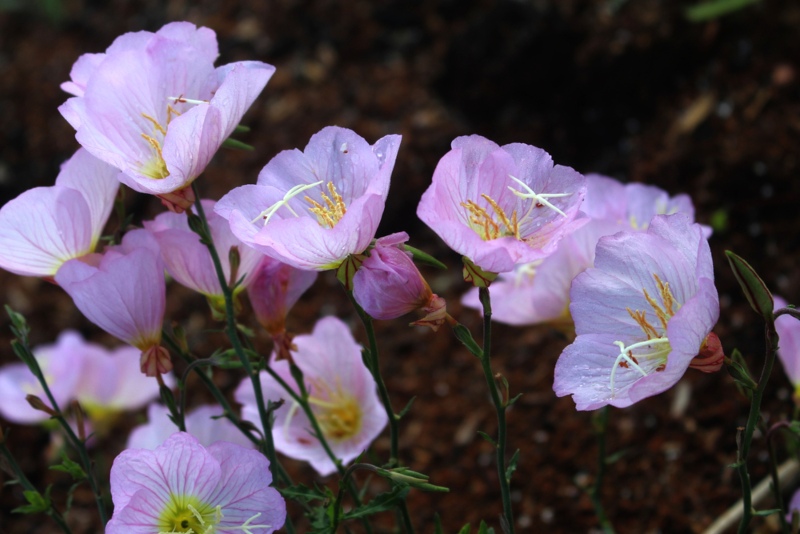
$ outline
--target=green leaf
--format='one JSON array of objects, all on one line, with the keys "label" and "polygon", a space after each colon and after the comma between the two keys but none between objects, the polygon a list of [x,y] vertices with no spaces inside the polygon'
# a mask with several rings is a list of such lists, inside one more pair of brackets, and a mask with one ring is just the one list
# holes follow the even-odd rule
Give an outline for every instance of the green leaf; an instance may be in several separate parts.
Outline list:
[{"label": "green leaf", "polygon": [[29,504],[18,507],[10,511],[13,513],[19,513],[26,514],[39,513],[48,511],[51,506],[50,496],[51,486],[48,486],[44,496],[36,490],[27,490],[23,491],[23,494]]},{"label": "green leaf", "polygon": [[486,522],[482,520],[479,526],[478,534],[494,534],[494,529],[487,526]]},{"label": "green leaf", "polygon": [[482,438],[496,447],[497,445],[494,439],[486,433],[482,431],[477,431],[477,432]]},{"label": "green leaf", "polygon": [[11,330],[15,337],[21,341],[25,342],[30,331],[25,318],[22,314],[14,311],[9,305],[5,305],[5,309],[11,321]]},{"label": "green leaf", "polygon": [[316,501],[323,501],[329,498],[328,494],[317,487],[310,488],[303,484],[296,484],[298,485],[289,486],[285,488],[278,488],[278,491],[282,494],[284,498],[308,503]]},{"label": "green leaf", "polygon": [[406,405],[399,413],[395,415],[396,419],[399,420],[406,415],[411,408],[417,396],[413,396]]},{"label": "green leaf", "polygon": [[404,248],[406,251],[411,253],[414,261],[440,269],[444,270],[448,269],[446,265],[432,256],[416,248],[406,244]]},{"label": "green leaf", "polygon": [[87,475],[81,466],[76,462],[63,455],[61,464],[51,466],[50,469],[56,471],[67,473],[75,480],[79,481],[87,479]]},{"label": "green leaf", "polygon": [[509,400],[506,405],[509,406],[511,406],[516,403],[523,394],[521,393],[519,393]]},{"label": "green leaf", "polygon": [[741,393],[749,398],[751,397],[753,391],[757,390],[757,383],[753,378],[743,357],[738,349],[734,349],[730,358],[725,358],[726,369],[735,382],[735,384]]},{"label": "green leaf", "polygon": [[519,458],[520,449],[517,449],[507,464],[507,468],[505,474],[506,480],[510,481],[513,473],[516,471]]},{"label": "green leaf", "polygon": [[452,327],[453,332],[458,340],[474,355],[479,358],[483,358],[483,350],[474,339],[469,329],[459,322],[456,325]]},{"label": "green leaf", "polygon": [[236,140],[232,138],[228,138],[223,142],[222,147],[226,148],[242,150],[249,151],[254,151],[254,147],[246,143]]},{"label": "green leaf", "polygon": [[742,9],[750,5],[757,4],[760,0],[711,0],[713,1],[704,2],[690,7],[685,10],[685,15],[688,20],[692,22],[702,22],[720,17]]},{"label": "green leaf", "polygon": [[444,534],[444,531],[442,526],[440,517],[438,513],[435,513],[434,518],[434,534]]},{"label": "green leaf", "polygon": [[396,507],[396,503],[405,498],[410,489],[408,486],[395,486],[391,491],[379,494],[368,503],[348,512],[344,515],[344,519],[352,519],[366,517],[378,513],[390,510]]},{"label": "green leaf", "polygon": [[458,534],[470,534],[471,530],[471,528],[470,524],[466,524],[459,530]]},{"label": "green leaf", "polygon": [[779,513],[782,513],[782,509],[778,508],[777,509],[759,510],[754,511],[752,515],[765,517],[767,516]]},{"label": "green leaf", "polygon": [[765,321],[770,322],[774,320],[773,314],[774,306],[774,301],[771,293],[764,282],[752,267],[742,258],[731,251],[725,251],[726,255],[735,277],[751,306]]},{"label": "green leaf", "polygon": [[234,130],[234,133],[247,133],[251,131],[251,128],[248,126],[238,124]]}]

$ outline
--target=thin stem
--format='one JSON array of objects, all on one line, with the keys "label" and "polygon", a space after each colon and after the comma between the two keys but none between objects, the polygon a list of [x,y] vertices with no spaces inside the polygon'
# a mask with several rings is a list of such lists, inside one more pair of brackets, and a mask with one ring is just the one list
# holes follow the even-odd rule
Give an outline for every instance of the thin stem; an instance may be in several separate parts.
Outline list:
[{"label": "thin stem", "polygon": [[394,467],[398,465],[398,419],[393,410],[386,385],[380,372],[378,350],[374,328],[371,316],[365,312],[356,301],[351,291],[346,291],[363,324],[367,333],[369,345],[369,370],[377,384],[380,398],[388,417],[390,429],[390,458],[388,463],[388,467]]},{"label": "thin stem", "polygon": [[479,296],[483,309],[483,340],[482,355],[480,359],[484,374],[496,412],[498,423],[498,434],[495,446],[496,450],[497,468],[500,485],[505,521],[510,534],[514,534],[514,519],[510,495],[510,477],[506,475],[506,443],[507,439],[506,416],[506,404],[501,398],[490,363],[491,359],[491,317],[492,313],[490,296],[488,288],[482,286],[479,290]]},{"label": "thin stem", "polygon": [[745,534],[752,519],[753,513],[750,478],[747,466],[747,460],[753,434],[759,418],[762,398],[773,367],[778,347],[778,335],[775,329],[774,320],[767,322],[765,330],[766,346],[766,356],[764,366],[756,389],[753,393],[748,418],[744,432],[739,443],[737,458],[737,471],[741,480],[743,497],[743,512],[738,530],[738,534]]},{"label": "thin stem", "polygon": [[770,476],[772,480],[772,488],[773,494],[777,507],[781,511],[777,514],[779,520],[781,532],[785,534],[789,533],[789,525],[786,520],[785,508],[782,493],[780,489],[780,480],[778,472],[777,455],[773,438],[781,428],[790,428],[790,423],[786,421],[781,421],[771,426],[766,434],[770,464]]},{"label": "thin stem", "polygon": [[604,406],[599,411],[594,414],[595,432],[598,444],[598,466],[594,484],[588,492],[595,510],[598,520],[602,529],[605,534],[615,534],[614,529],[605,512],[600,494],[607,464],[606,441],[609,413],[609,406]]},{"label": "thin stem", "polygon": [[57,420],[64,431],[68,441],[78,454],[94,497],[100,518],[104,527],[108,519],[102,495],[94,473],[92,462],[86,449],[84,441],[79,438],[66,420],[51,391],[36,359],[29,347],[27,339],[17,339],[17,343],[27,354],[26,363],[37,378],[47,397],[54,412],[53,418]]},{"label": "thin stem", "polygon": [[[364,311],[354,298],[352,291],[346,291],[349,298],[364,326],[368,337],[369,349],[368,367],[377,385],[380,398],[388,417],[390,432],[390,458],[387,464],[389,468],[399,465],[399,438],[398,417],[393,410],[387,387],[380,371],[379,355],[372,317]],[[397,505],[406,533],[414,534],[414,530],[407,507],[406,499],[400,499]]]},{"label": "thin stem", "polygon": [[[6,458],[7,462],[14,474],[18,483],[27,491],[39,492],[26,476],[16,461],[13,455],[6,445],[4,439],[0,438],[0,452]],[[71,531],[62,515],[53,505],[50,501],[48,510],[45,513],[55,521],[64,533],[71,534]]]},{"label": "thin stem", "polygon": [[263,444],[262,451],[270,461],[270,470],[275,481],[279,474],[278,462],[274,447],[274,442],[271,431],[270,415],[265,404],[258,374],[254,373],[249,359],[245,354],[237,332],[234,311],[232,290],[229,286],[224,273],[218,253],[214,244],[198,191],[193,181],[192,186],[196,197],[195,206],[198,216],[202,223],[203,235],[200,235],[207,247],[213,262],[224,298],[226,314],[226,331],[235,353],[239,359],[252,384],[256,399],[257,407],[263,431]]}]

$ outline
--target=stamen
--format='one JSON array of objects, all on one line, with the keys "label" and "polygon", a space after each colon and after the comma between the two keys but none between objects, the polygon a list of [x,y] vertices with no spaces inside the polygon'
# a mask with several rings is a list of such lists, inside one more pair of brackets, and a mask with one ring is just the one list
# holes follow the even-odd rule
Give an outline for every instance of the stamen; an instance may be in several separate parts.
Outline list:
[{"label": "stamen", "polygon": [[282,199],[263,211],[255,218],[250,223],[254,223],[263,217],[264,221],[264,226],[266,226],[272,216],[280,207],[285,206],[296,217],[300,217],[291,207],[288,203],[291,199],[306,190],[314,187],[323,183],[321,180],[310,184],[300,184],[295,186],[288,190]]},{"label": "stamen", "polygon": [[522,284],[523,278],[528,278],[529,281],[534,279],[536,274],[537,268],[542,264],[543,260],[536,260],[526,264],[519,265],[516,269],[514,274],[515,278],[515,287],[518,287]]},{"label": "stamen", "polygon": [[500,221],[516,239],[520,239],[519,230],[517,223],[516,209],[512,213],[512,220],[509,220],[503,209],[498,205],[494,199],[485,194],[481,194],[481,197],[487,201],[496,213]]},{"label": "stamen", "polygon": [[203,517],[198,511],[195,507],[190,504],[187,504],[187,507],[192,514],[197,519],[201,526],[205,525],[205,521]]},{"label": "stamen", "polygon": [[658,333],[652,325],[647,321],[646,316],[644,311],[632,310],[630,308],[626,308],[629,314],[633,319],[642,329],[647,337],[648,341],[650,339],[659,337]]},{"label": "stamen", "polygon": [[519,191],[510,186],[507,187],[513,194],[520,198],[534,200],[536,201],[531,206],[523,219],[525,220],[537,203],[546,206],[566,218],[566,214],[547,200],[549,198],[559,198],[569,196],[573,193],[552,193],[548,194],[544,193],[537,193],[530,188],[526,183],[511,175],[509,175],[510,178],[522,186],[526,192]]},{"label": "stamen", "polygon": [[332,228],[342,219],[346,213],[346,205],[342,197],[337,191],[333,182],[328,182],[327,186],[330,196],[323,192],[321,196],[325,206],[307,196],[303,198],[312,205],[309,211],[317,216],[320,225]]},{"label": "stamen", "polygon": [[671,315],[667,316],[666,312],[662,309],[658,303],[651,297],[645,289],[643,289],[643,294],[648,303],[650,304],[659,320],[663,328],[666,332],[668,321]]},{"label": "stamen", "polygon": [[141,116],[153,124],[153,125],[161,134],[166,135],[166,131],[160,124],[157,120],[150,116],[144,113],[141,113]]}]

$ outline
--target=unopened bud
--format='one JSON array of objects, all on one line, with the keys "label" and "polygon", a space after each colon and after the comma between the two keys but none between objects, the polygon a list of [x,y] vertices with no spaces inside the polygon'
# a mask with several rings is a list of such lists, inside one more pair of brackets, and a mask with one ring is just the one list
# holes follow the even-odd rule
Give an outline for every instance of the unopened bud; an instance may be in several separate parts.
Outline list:
[{"label": "unopened bud", "polygon": [[766,321],[772,321],[773,317],[774,301],[771,293],[764,282],[752,267],[741,257],[730,251],[726,251],[726,255],[735,277],[737,280],[752,308]]},{"label": "unopened bud", "polygon": [[35,395],[30,394],[26,396],[26,400],[30,406],[36,410],[44,412],[53,417],[57,416],[59,414],[57,412],[43,402],[39,397]]}]

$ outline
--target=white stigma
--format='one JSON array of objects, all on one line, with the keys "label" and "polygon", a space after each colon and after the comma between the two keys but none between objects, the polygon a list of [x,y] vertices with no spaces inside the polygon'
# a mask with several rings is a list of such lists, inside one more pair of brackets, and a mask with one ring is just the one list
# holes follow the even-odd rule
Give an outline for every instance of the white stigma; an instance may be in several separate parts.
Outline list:
[{"label": "white stigma", "polygon": [[[659,360],[663,357],[669,354],[670,349],[668,337],[664,337],[656,338],[643,341],[632,344],[626,347],[622,341],[615,341],[614,344],[619,347],[620,352],[615,360],[611,371],[610,382],[610,388],[612,397],[614,397],[614,380],[617,369],[623,361],[626,363],[625,367],[632,367],[644,377],[648,376],[648,372],[643,369],[635,360],[640,359],[648,360],[655,359]],[[633,351],[645,347],[650,347],[653,345],[663,345],[667,345],[666,350],[662,348],[648,354],[633,355]]]},{"label": "white stigma", "polygon": [[203,104],[209,103],[209,100],[203,100],[191,99],[180,96],[176,97],[167,97],[167,99],[177,103]]},{"label": "white stigma", "polygon": [[323,180],[309,184],[300,184],[293,187],[287,191],[283,198],[262,212],[250,222],[254,223],[263,217],[264,221],[264,225],[265,227],[273,215],[284,205],[295,217],[300,217],[291,207],[288,203],[292,198],[309,189],[317,186],[323,183]]},{"label": "white stigma", "polygon": [[522,186],[525,192],[519,191],[510,186],[507,187],[513,194],[520,198],[533,200],[551,209],[564,217],[567,217],[565,213],[546,199],[553,198],[559,198],[569,196],[573,193],[537,193],[530,188],[526,183],[511,175],[509,175],[510,178]]}]

